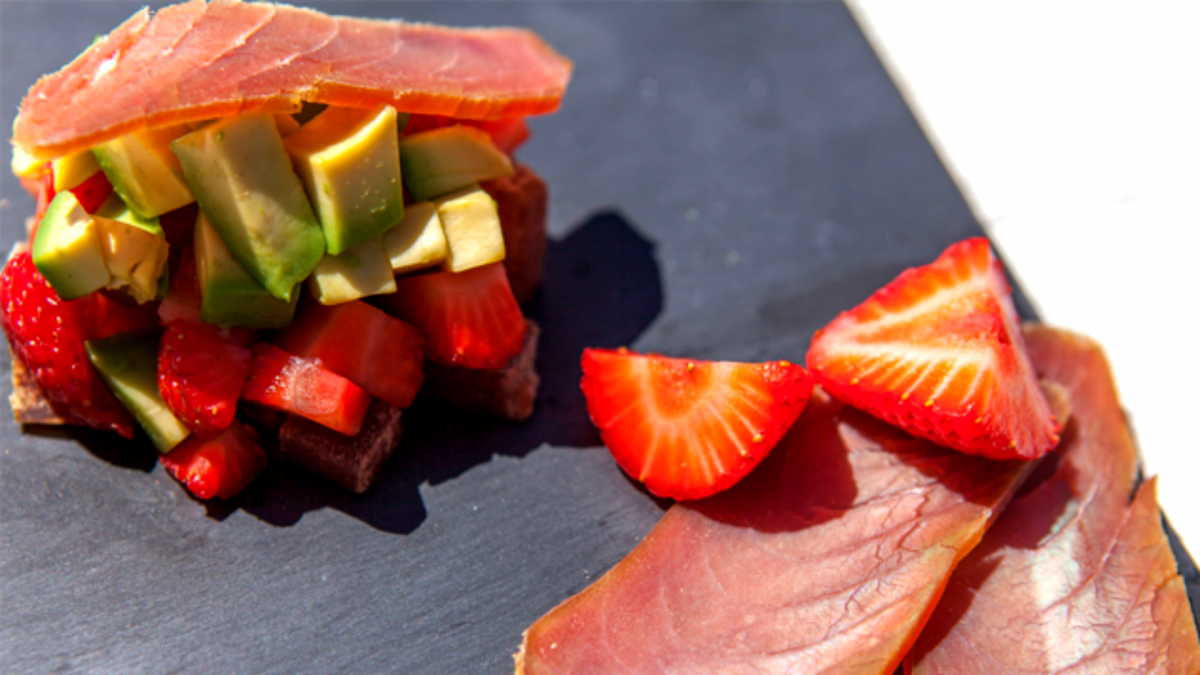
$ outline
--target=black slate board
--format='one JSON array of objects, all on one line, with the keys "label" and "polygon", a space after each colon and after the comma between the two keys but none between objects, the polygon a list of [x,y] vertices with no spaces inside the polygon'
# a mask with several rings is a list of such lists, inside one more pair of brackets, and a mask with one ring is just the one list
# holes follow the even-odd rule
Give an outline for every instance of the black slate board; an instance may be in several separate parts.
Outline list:
[{"label": "black slate board", "polygon": [[[235,502],[210,506],[194,501],[164,473],[146,443],[122,444],[103,434],[26,433],[0,414],[0,668],[6,672],[117,671],[503,673],[526,625],[610,568],[651,529],[665,507],[621,476],[588,421],[578,387],[578,354],[584,346],[618,346],[701,358],[802,360],[813,331],[909,266],[930,261],[949,243],[980,233],[980,228],[846,9],[839,3],[757,4],[409,4],[337,2],[321,8],[335,13],[475,25],[509,24],[533,27],[576,62],[575,78],[560,114],[531,122],[535,135],[519,155],[551,182],[551,235],[545,286],[530,310],[545,330],[538,365],[544,381],[534,420],[518,427],[473,421],[422,405],[406,416],[406,443],[371,492],[358,498],[287,468],[274,467]],[[0,4],[0,107],[7,130],[23,93],[41,73],[55,70],[138,8],[139,2],[4,2]],[[5,170],[0,173],[0,235],[7,250],[34,206]],[[1179,548],[1193,594],[1196,569]]]}]

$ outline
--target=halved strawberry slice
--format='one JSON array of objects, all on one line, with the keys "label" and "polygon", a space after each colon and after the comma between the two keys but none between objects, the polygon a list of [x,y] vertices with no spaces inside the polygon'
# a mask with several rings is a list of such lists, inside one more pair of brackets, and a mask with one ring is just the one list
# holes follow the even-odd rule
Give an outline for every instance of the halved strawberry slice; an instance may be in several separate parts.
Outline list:
[{"label": "halved strawberry slice", "polygon": [[409,408],[424,381],[423,368],[425,339],[420,330],[360,300],[330,306],[312,302],[303,304],[292,324],[275,335],[272,341],[285,351],[301,357],[317,359],[322,366],[350,380],[370,394],[400,409]]},{"label": "halved strawberry slice", "polygon": [[196,497],[205,500],[215,497],[230,499],[247,486],[267,464],[266,454],[257,443],[256,433],[251,427],[235,421],[218,436],[209,439],[192,435],[167,454],[161,457],[164,467]]},{"label": "halved strawberry slice", "polygon": [[73,423],[113,431],[127,438],[133,435],[133,419],[112,394],[89,361],[84,345],[90,327],[81,314],[79,301],[66,302],[59,297],[33,265],[31,253],[23,252],[11,259],[0,274],[0,319],[14,353],[26,365],[57,412]]},{"label": "halved strawberry slice", "polygon": [[348,436],[358,435],[372,398],[350,381],[319,366],[315,360],[301,358],[287,353],[273,345],[258,342],[252,348],[253,357],[248,375],[241,393],[242,399],[304,417]]},{"label": "halved strawberry slice", "polygon": [[164,403],[184,425],[197,434],[211,436],[225,429],[233,422],[239,396],[247,375],[251,358],[251,351],[223,337],[215,327],[186,321],[173,321],[167,325],[159,342],[158,363],[158,386]]},{"label": "halved strawberry slice", "polygon": [[502,367],[524,347],[526,323],[510,286],[502,263],[494,263],[459,273],[441,272],[398,277],[396,293],[377,297],[377,302],[388,312],[421,328],[426,334],[426,357],[438,363],[476,369],[496,369]]},{"label": "halved strawberry slice", "polygon": [[657,495],[681,500],[702,498],[728,488],[746,475],[765,457],[797,419],[810,398],[813,382],[803,367],[784,361],[761,363],[709,362],[638,354],[625,350],[585,349],[582,358],[582,386],[591,418],[621,468]]},{"label": "halved strawberry slice", "polygon": [[842,314],[814,336],[806,362],[824,389],[840,399],[915,434],[967,453],[997,458],[1037,459],[1057,444],[1059,427],[1043,394],[1028,357],[1004,270],[984,237],[970,239],[951,246],[934,263],[906,271],[859,306]]}]

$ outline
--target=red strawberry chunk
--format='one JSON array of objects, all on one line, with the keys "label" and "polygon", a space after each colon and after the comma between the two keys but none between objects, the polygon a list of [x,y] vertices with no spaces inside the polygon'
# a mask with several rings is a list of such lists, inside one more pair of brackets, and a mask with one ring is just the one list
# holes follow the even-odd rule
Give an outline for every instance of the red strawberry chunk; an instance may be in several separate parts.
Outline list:
[{"label": "red strawberry chunk", "polygon": [[657,495],[682,500],[703,498],[732,486],[762,461],[797,419],[810,398],[813,382],[803,367],[784,361],[760,363],[711,362],[637,354],[624,350],[585,349],[582,359],[582,386],[590,415],[605,443],[622,469]]},{"label": "red strawberry chunk", "polygon": [[216,497],[228,500],[248,486],[267,464],[267,456],[257,442],[257,436],[252,428],[239,422],[235,422],[218,435],[208,439],[193,434],[167,454],[161,457],[164,467],[194,495],[199,499],[206,500]]},{"label": "red strawberry chunk", "polygon": [[102,291],[87,295],[72,302],[78,307],[82,322],[81,331],[84,340],[101,339],[125,332],[158,330],[159,326],[156,303],[137,304],[117,299]]},{"label": "red strawberry chunk", "polygon": [[420,330],[362,301],[355,301],[331,306],[311,302],[304,305],[291,325],[277,334],[273,341],[284,351],[301,357],[316,359],[321,366],[350,380],[370,394],[400,409],[409,408],[424,381],[423,368],[425,340]]},{"label": "red strawberry chunk", "polygon": [[107,388],[89,361],[84,345],[86,322],[81,315],[79,301],[67,302],[60,298],[36,269],[27,251],[11,259],[0,275],[0,319],[14,353],[28,368],[57,412],[73,423],[100,429],[112,430],[127,438],[133,435],[133,419]]},{"label": "red strawberry chunk", "polygon": [[251,359],[251,351],[223,337],[215,327],[186,321],[174,321],[167,325],[160,340],[158,358],[158,385],[163,402],[187,428],[198,434],[211,436],[227,428],[233,422],[239,396],[247,375]]},{"label": "red strawberry chunk", "polygon": [[1057,444],[1059,426],[1043,393],[1028,357],[1004,270],[985,238],[975,238],[950,246],[934,263],[906,271],[859,306],[842,314],[815,335],[806,362],[827,392],[914,434],[967,453],[997,458],[1037,459]]},{"label": "red strawberry chunk", "polygon": [[352,382],[318,365],[316,360],[297,357],[269,344],[257,343],[252,347],[253,357],[247,378],[241,393],[242,399],[304,417],[348,436],[357,436],[372,398]]},{"label": "red strawberry chunk", "polygon": [[105,174],[101,171],[98,171],[75,187],[70,189],[84,210],[89,213],[93,213],[102,206],[113,192],[113,187]]},{"label": "red strawberry chunk", "polygon": [[513,295],[502,263],[494,263],[459,273],[441,272],[398,277],[396,293],[378,297],[379,304],[388,312],[419,327],[426,333],[426,357],[438,363],[476,369],[495,369],[503,367],[524,345],[526,322],[518,304]]}]

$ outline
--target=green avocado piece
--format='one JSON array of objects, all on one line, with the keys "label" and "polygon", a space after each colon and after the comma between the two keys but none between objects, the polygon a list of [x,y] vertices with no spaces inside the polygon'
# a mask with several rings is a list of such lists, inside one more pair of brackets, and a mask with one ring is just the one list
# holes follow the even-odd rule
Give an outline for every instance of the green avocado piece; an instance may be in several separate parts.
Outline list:
[{"label": "green avocado piece", "polygon": [[145,219],[153,218],[191,203],[195,199],[185,180],[178,158],[171,151],[170,142],[190,131],[184,123],[143,130],[122,136],[94,147],[92,153],[117,193],[135,214]]},{"label": "green avocado piece", "polygon": [[121,197],[113,193],[96,211],[96,215],[134,225],[155,235],[165,238],[165,234],[157,217],[149,218],[141,217],[129,208]]},{"label": "green avocado piece", "polygon": [[241,267],[275,297],[289,302],[294,299],[294,287],[311,273],[326,252],[325,238],[284,147],[273,117],[269,114],[257,113],[224,118],[205,125],[171,143],[171,147],[180,160],[185,177],[202,210]]},{"label": "green avocado piece", "polygon": [[39,225],[32,247],[32,258],[35,266],[63,300],[78,298],[105,287],[111,279],[105,260],[102,232],[96,220],[84,210],[72,192],[65,191],[58,194],[50,204]]},{"label": "green avocado piece", "polygon": [[385,105],[374,109],[330,107],[285,139],[284,145],[316,211],[324,232],[328,255],[337,255],[357,244],[379,236],[401,220],[404,212],[396,110]]},{"label": "green avocado piece", "polygon": [[282,328],[291,322],[299,296],[299,284],[292,287],[289,299],[280,299],[270,293],[242,267],[202,212],[198,217],[194,237],[194,250],[201,305],[201,320],[217,325],[262,329]]},{"label": "green avocado piece", "polygon": [[159,337],[158,332],[142,332],[136,331],[118,334],[107,338],[88,341],[85,345],[89,359],[105,382],[125,408],[133,415],[160,453],[167,453],[191,433],[173,414],[161,399],[157,378],[157,364]]},{"label": "green avocado piece", "polygon": [[466,187],[474,183],[512,175],[514,170],[510,158],[497,148],[486,133],[473,127],[458,125],[418,133],[402,138],[400,144],[400,154],[404,184],[415,201],[425,201]]}]

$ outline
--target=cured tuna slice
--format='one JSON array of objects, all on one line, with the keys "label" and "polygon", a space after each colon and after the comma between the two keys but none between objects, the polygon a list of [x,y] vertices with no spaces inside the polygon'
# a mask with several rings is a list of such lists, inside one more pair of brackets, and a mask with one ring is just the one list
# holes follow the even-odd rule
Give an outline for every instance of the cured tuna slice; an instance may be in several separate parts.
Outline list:
[{"label": "cured tuna slice", "polygon": [[1006,510],[980,544],[958,567],[909,660],[912,673],[987,673],[1200,673],[1200,645],[1185,589],[1162,528],[1153,479],[1143,483],[1130,503],[1139,460],[1101,348],[1084,338],[1042,327],[1026,330],[1028,351],[1039,375],[1064,384],[1071,397],[1072,415],[1060,446]]},{"label": "cured tuna slice", "polygon": [[195,121],[250,111],[279,112],[296,110],[302,101],[358,107],[392,104],[400,111],[472,119],[496,119],[555,111],[570,78],[571,64],[530,31],[515,29],[458,29],[419,24],[329,16],[315,11],[267,3],[243,3],[236,0],[194,0],[154,12],[140,11],[57,73],[41,78],[27,94],[14,127],[14,144],[39,157],[57,157],[148,126]]},{"label": "cured tuna slice", "polygon": [[516,670],[529,675],[552,673],[892,673],[924,623],[954,565],[972,548],[1028,471],[1030,464],[970,456],[922,441],[835,401],[818,388],[796,426],[755,472],[728,491],[703,501],[676,504],[631,554],[589,588],[555,608],[526,631]]}]

